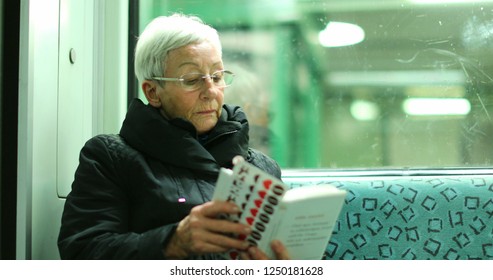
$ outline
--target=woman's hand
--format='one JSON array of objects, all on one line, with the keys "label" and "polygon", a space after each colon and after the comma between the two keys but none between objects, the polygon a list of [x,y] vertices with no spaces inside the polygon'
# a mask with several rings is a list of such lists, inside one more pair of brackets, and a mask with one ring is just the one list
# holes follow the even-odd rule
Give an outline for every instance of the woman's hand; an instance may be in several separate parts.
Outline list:
[{"label": "woman's hand", "polygon": [[[247,251],[242,253],[242,258],[246,260],[267,260],[269,259],[265,253],[261,250],[254,246],[250,246]],[[276,256],[277,261],[278,260],[290,260],[289,254],[288,254],[287,250],[281,242],[277,240],[273,240],[271,244],[271,247]]]},{"label": "woman's hand", "polygon": [[249,226],[216,218],[221,214],[238,214],[240,211],[236,205],[230,202],[211,201],[193,208],[188,216],[185,217],[178,225],[176,231],[169,241],[167,246],[163,251],[166,257],[172,259],[183,259],[193,255],[201,255],[207,253],[216,253],[225,252],[231,249],[245,250],[249,247],[249,243],[228,236],[229,234],[242,235],[247,235],[252,232]]}]

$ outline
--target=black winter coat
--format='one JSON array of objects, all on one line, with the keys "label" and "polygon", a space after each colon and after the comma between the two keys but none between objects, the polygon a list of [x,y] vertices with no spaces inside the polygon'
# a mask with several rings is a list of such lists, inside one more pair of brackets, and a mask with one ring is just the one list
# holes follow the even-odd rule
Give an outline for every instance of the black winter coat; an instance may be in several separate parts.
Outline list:
[{"label": "black winter coat", "polygon": [[[195,129],[191,123],[182,119],[165,120],[156,108],[143,104],[140,100],[135,100],[130,107],[119,135],[99,135],[89,140],[81,150],[80,161],[70,193],[66,199],[58,242],[61,259],[164,259],[162,251],[179,221],[185,217],[193,207],[211,199],[220,167],[231,168],[233,156],[240,155],[258,167],[279,178],[281,174],[278,164],[263,154],[248,147],[248,122],[241,108],[224,105],[220,119],[215,127],[208,135],[206,139],[199,140]],[[214,254],[196,257],[199,258],[215,258]]]}]

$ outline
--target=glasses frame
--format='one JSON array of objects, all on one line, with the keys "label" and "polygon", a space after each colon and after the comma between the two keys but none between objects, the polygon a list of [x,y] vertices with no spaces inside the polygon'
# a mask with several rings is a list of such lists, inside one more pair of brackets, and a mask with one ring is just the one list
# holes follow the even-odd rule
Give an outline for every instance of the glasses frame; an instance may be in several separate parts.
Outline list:
[{"label": "glasses frame", "polygon": [[[182,88],[188,91],[195,91],[201,88],[202,88],[205,83],[203,82],[202,84],[195,89],[187,89],[188,86],[184,85],[184,80],[185,82],[184,76],[194,74],[201,75],[200,77],[204,82],[207,78],[212,79],[219,73],[223,73],[230,74],[232,75],[232,79],[234,79],[235,75],[232,71],[226,70],[218,70],[220,71],[216,71],[211,74],[207,75],[208,74],[194,73],[190,73],[184,74],[177,78],[163,77],[153,77],[150,79],[158,81],[164,81],[179,82]],[[214,87],[220,88],[224,88],[228,87],[232,84],[233,80],[230,83],[223,86],[219,86],[213,83]]]}]

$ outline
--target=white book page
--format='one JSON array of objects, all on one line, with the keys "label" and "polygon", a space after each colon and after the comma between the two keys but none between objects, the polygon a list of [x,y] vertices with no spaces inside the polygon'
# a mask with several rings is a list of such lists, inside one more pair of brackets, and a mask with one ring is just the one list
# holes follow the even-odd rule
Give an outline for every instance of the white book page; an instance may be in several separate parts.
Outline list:
[{"label": "white book page", "polygon": [[218,179],[216,183],[215,189],[212,200],[215,201],[227,201],[229,196],[234,193],[233,192],[232,186],[233,180],[233,171],[228,169],[222,168],[221,167],[219,174]]},{"label": "white book page", "polygon": [[336,222],[345,199],[346,192],[329,185],[321,185],[319,186],[302,187],[289,190],[285,195],[283,201],[283,215],[280,222],[277,233],[273,234],[273,238],[281,240],[287,248],[291,258],[296,260],[307,259],[321,259],[331,235]]}]

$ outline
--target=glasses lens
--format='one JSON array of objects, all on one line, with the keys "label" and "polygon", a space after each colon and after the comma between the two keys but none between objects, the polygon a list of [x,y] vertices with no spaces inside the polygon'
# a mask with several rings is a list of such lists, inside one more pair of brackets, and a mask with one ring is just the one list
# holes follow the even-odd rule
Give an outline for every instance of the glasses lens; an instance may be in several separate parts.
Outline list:
[{"label": "glasses lens", "polygon": [[234,76],[232,72],[226,70],[222,70],[214,73],[209,76],[204,76],[203,74],[195,73],[191,73],[183,75],[179,78],[184,89],[188,91],[194,91],[199,89],[203,87],[205,79],[209,77],[215,87],[222,88],[226,87],[232,84]]},{"label": "glasses lens", "polygon": [[211,77],[214,83],[217,87],[226,87],[232,84],[234,76],[235,75],[231,72],[227,70],[223,70],[221,71],[215,72]]},{"label": "glasses lens", "polygon": [[181,82],[184,89],[192,91],[198,89],[203,85],[203,81],[202,74],[192,73],[188,74],[186,74],[182,76],[181,77]]}]

